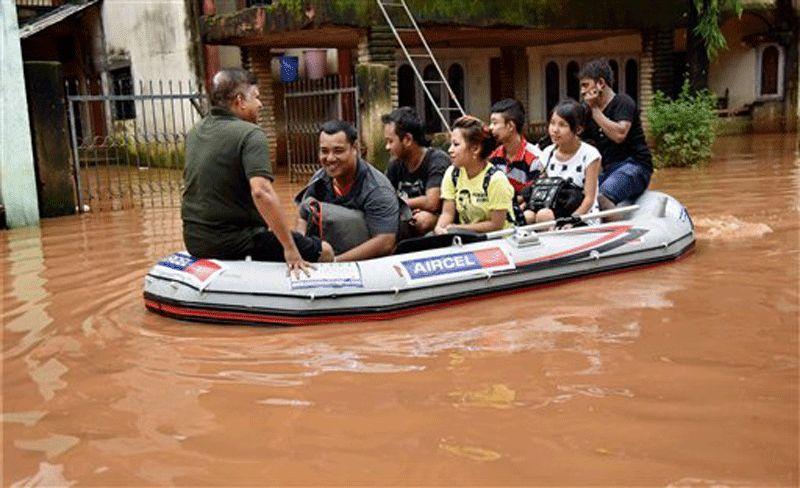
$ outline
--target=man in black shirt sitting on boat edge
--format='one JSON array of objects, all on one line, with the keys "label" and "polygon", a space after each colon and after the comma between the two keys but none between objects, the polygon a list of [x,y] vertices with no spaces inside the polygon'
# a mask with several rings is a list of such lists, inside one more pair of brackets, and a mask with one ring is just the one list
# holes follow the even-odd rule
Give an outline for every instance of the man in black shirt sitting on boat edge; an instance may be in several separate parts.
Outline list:
[{"label": "man in black shirt sitting on boat edge", "polygon": [[615,93],[612,87],[614,80],[614,73],[605,59],[596,59],[586,63],[579,72],[581,95],[584,101],[591,108],[591,117],[581,138],[590,141],[601,153],[602,172],[599,177],[598,202],[603,210],[612,208],[623,201],[636,199],[647,189],[653,169],[650,152],[647,145],[638,109],[634,100],[625,93]]}]

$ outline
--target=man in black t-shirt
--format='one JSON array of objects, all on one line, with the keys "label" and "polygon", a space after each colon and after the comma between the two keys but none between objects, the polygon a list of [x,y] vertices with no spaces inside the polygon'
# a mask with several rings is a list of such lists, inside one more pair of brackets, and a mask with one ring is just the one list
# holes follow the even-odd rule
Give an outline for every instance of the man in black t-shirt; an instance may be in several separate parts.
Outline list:
[{"label": "man in black t-shirt", "polygon": [[424,126],[414,110],[408,107],[401,107],[382,117],[386,147],[392,157],[386,172],[387,177],[399,196],[408,204],[412,211],[412,219],[410,223],[417,235],[422,235],[434,229],[441,209],[440,187],[444,173],[451,163],[449,155],[443,151],[431,148],[424,132]]},{"label": "man in black t-shirt", "polygon": [[626,94],[616,94],[611,87],[614,81],[614,75],[608,63],[603,58],[586,63],[581,69],[578,75],[583,99],[591,110],[591,117],[581,137],[597,147],[601,154],[602,170],[599,179],[599,187],[598,202],[603,209],[611,208],[624,200],[634,200],[647,189],[653,169],[651,155],[646,143],[639,112],[633,99]]},{"label": "man in black t-shirt", "polygon": [[227,69],[214,74],[210,91],[211,110],[209,114],[193,127],[187,136],[181,212],[184,242],[188,251],[196,257],[238,260],[250,256],[253,260],[270,261],[285,261],[293,272],[308,269],[307,261],[332,261],[334,252],[328,243],[292,232],[282,217],[279,199],[272,185],[273,177],[271,169],[266,134],[257,124],[261,104],[255,78],[251,73],[241,69]]}]

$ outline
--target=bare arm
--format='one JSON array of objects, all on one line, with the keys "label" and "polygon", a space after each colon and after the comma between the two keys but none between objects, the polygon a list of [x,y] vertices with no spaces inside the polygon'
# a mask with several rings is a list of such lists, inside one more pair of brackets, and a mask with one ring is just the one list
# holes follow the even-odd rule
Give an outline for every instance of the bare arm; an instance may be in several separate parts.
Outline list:
[{"label": "bare arm", "polygon": [[406,202],[412,210],[424,210],[433,213],[439,213],[441,208],[441,191],[439,187],[433,187],[426,190],[425,195],[409,199]]},{"label": "bare arm", "polygon": [[384,256],[390,254],[394,247],[396,238],[394,234],[379,234],[350,250],[340,255],[336,256],[336,261],[353,261],[369,259]]},{"label": "bare arm", "polygon": [[275,235],[283,247],[285,260],[291,269],[295,268],[304,270],[309,267],[300,254],[296,246],[289,227],[282,217],[279,199],[269,179],[259,176],[249,178],[252,199],[263,220],[267,223],[268,227]]},{"label": "bare arm", "polygon": [[631,127],[631,122],[626,120],[615,122],[608,118],[598,106],[592,106],[592,117],[605,134],[614,142],[618,144],[622,143],[626,138]]},{"label": "bare arm", "polygon": [[600,167],[600,159],[595,159],[594,161],[590,162],[586,169],[586,172],[584,182],[584,199],[574,213],[581,215],[591,210],[597,194],[598,188],[598,179]]},{"label": "bare arm", "polygon": [[444,200],[442,207],[442,211],[439,217],[433,233],[439,234],[443,234],[447,232],[447,228],[452,225],[453,221],[454,221],[456,209],[454,200]]},{"label": "bare arm", "polygon": [[490,220],[468,224],[451,225],[450,228],[462,229],[482,233],[490,232],[500,230],[505,226],[507,211],[503,209],[501,210],[492,210],[490,214]]},{"label": "bare arm", "polygon": [[305,235],[307,230],[307,222],[303,219],[301,217],[297,217],[297,221],[295,227],[295,232],[297,232],[303,235]]}]

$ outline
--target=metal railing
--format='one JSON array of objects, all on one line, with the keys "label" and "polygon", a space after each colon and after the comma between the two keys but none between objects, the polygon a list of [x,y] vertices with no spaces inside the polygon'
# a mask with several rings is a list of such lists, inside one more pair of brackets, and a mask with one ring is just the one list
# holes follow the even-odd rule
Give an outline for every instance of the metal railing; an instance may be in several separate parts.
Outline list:
[{"label": "metal railing", "polygon": [[318,139],[320,127],[325,121],[336,118],[351,122],[358,130],[359,116],[358,89],[354,86],[341,87],[339,75],[330,75],[316,80],[302,80],[285,85],[285,91],[283,95],[288,166],[291,182],[303,181],[313,174],[319,167],[318,160]]},{"label": "metal railing", "polygon": [[179,205],[184,163],[184,140],[189,130],[206,112],[206,101],[200,86],[191,82],[173,81],[143,81],[112,84],[93,80],[67,81],[67,103],[78,208],[81,212],[125,209],[139,207],[173,207]]},{"label": "metal railing", "polygon": [[58,7],[66,3],[66,0],[16,0],[16,6],[19,7],[46,8],[51,8]]}]

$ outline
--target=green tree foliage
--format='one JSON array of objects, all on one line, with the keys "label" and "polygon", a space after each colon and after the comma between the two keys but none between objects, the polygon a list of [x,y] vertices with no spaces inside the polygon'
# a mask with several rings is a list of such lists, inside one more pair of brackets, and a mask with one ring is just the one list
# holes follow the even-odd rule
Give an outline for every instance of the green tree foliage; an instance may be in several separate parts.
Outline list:
[{"label": "green tree foliage", "polygon": [[692,93],[688,80],[683,85],[680,95],[674,101],[658,90],[654,96],[652,105],[648,112],[649,131],[655,142],[653,153],[656,165],[661,167],[672,166],[690,166],[706,162],[711,158],[711,147],[715,138],[715,122],[717,117],[715,111],[715,98],[707,89]]},{"label": "green tree foliage", "polygon": [[693,27],[694,33],[703,39],[709,59],[713,60],[719,51],[727,47],[727,42],[720,28],[721,10],[728,8],[732,9],[740,19],[743,11],[743,5],[742,0],[691,0],[698,14],[697,21],[697,25]]}]

